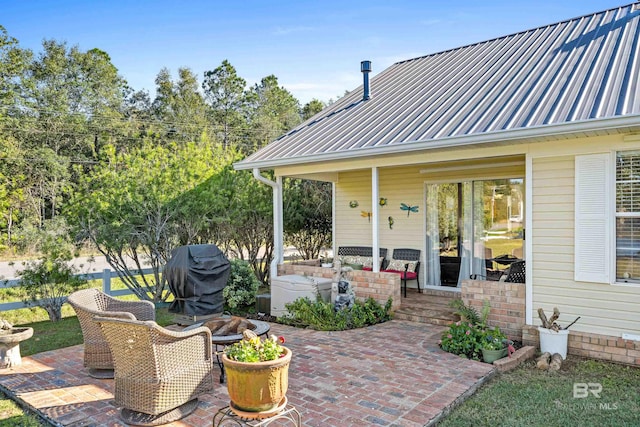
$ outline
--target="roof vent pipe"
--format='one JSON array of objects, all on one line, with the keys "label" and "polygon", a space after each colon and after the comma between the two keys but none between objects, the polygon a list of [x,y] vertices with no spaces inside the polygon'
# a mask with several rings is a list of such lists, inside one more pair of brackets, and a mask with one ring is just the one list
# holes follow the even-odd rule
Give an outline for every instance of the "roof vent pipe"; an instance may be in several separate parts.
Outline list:
[{"label": "roof vent pipe", "polygon": [[361,71],[363,74],[363,100],[369,100],[370,98],[369,78],[369,74],[372,70],[371,65],[371,61],[366,60],[361,62]]}]

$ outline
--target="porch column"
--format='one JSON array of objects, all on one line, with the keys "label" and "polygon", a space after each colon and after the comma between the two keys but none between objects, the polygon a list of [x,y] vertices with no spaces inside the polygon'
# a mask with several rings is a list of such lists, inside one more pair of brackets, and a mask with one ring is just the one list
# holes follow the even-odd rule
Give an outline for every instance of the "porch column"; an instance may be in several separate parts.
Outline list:
[{"label": "porch column", "polygon": [[379,237],[378,222],[379,208],[378,169],[377,167],[372,167],[372,181],[371,185],[372,189],[372,214],[371,218],[372,232],[372,256],[373,260],[372,265],[373,272],[379,272],[380,266],[377,261],[379,256]]},{"label": "porch column", "polygon": [[268,179],[261,175],[259,168],[254,168],[253,173],[254,177],[261,182],[272,187],[273,195],[273,230],[274,248],[273,259],[270,265],[270,276],[272,279],[277,276],[277,266],[284,262],[283,233],[283,199],[282,176],[277,176],[275,182]]},{"label": "porch column", "polygon": [[533,218],[533,160],[530,153],[527,152],[525,159],[525,221],[523,249],[523,257],[526,261],[525,280],[525,286],[526,292],[525,303],[526,325],[534,325],[533,316],[534,311],[533,304],[533,274],[532,276],[533,264]]},{"label": "porch column", "polygon": [[277,265],[284,263],[284,240],[283,235],[284,231],[283,222],[283,192],[282,177],[277,175],[276,180],[276,186],[274,189],[273,203],[274,221],[274,261],[272,264],[271,277],[277,277]]}]

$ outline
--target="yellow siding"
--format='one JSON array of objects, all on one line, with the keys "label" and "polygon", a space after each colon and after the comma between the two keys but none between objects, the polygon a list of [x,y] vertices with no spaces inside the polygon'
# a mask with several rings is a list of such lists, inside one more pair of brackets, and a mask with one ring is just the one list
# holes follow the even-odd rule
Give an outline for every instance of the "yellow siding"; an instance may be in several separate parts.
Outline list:
[{"label": "yellow siding", "polygon": [[[419,172],[419,167],[407,167],[405,168],[393,168],[381,170],[379,174],[379,191],[380,197],[386,197],[388,202],[387,206],[380,207],[379,211],[380,221],[380,246],[389,248],[388,256],[390,260],[393,248],[412,248],[424,251],[424,240],[423,236],[424,226],[424,179]],[[410,213],[400,210],[401,202],[411,206],[418,206],[418,213]],[[393,229],[389,228],[389,215],[394,219]]]},{"label": "yellow siding", "polygon": [[[637,313],[640,306],[640,287],[578,282],[574,281],[574,155],[548,157],[549,147],[541,147],[540,153],[544,156],[536,158],[534,152],[532,162],[532,217],[533,229],[527,234],[531,236],[533,253],[531,266],[533,297],[533,312],[534,324],[540,324],[536,310],[541,307],[548,313],[555,307],[559,308],[562,314],[560,320],[564,325],[581,315],[581,319],[571,328],[578,331],[618,336],[623,332],[636,333],[640,330]],[[596,145],[590,140],[588,146],[602,151],[603,145]],[[585,151],[584,145],[578,145],[575,151]]]},{"label": "yellow siding", "polygon": [[[388,249],[388,257],[390,260],[393,248],[413,248],[423,250],[424,243],[422,237],[423,232],[424,196],[423,185],[424,179],[419,172],[419,167],[410,168],[393,168],[381,170],[379,174],[379,196],[387,199],[387,205],[379,208],[379,246]],[[346,246],[351,245],[372,246],[372,225],[367,218],[361,216],[361,211],[372,212],[371,189],[371,171],[356,171],[347,173],[340,173],[336,188],[336,246]],[[400,209],[400,203],[418,207],[418,213],[408,214]],[[360,205],[356,208],[349,208],[349,202],[353,200],[357,200]],[[389,228],[389,215],[394,219],[393,229]]]},{"label": "yellow siding", "polygon": [[[335,242],[336,246],[371,246],[372,242],[372,229],[368,219],[361,216],[362,211],[371,212],[371,174],[370,170],[365,170],[346,173],[340,173],[336,186],[335,205],[336,231]],[[357,201],[360,205],[354,209],[349,206],[350,201]]]}]

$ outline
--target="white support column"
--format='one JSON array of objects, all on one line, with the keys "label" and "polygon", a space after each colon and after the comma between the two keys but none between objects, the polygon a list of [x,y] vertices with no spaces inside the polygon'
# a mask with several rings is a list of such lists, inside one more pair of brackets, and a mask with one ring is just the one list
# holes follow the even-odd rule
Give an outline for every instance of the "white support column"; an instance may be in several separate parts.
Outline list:
[{"label": "white support column", "polygon": [[372,174],[371,190],[372,198],[372,213],[371,217],[372,235],[372,248],[373,262],[372,264],[373,272],[379,272],[380,266],[377,261],[379,257],[379,229],[378,225],[379,207],[379,190],[378,186],[379,182],[378,171],[378,167],[372,167]]},{"label": "white support column", "polygon": [[276,177],[276,182],[270,180],[261,175],[258,168],[253,168],[253,174],[255,178],[263,183],[272,187],[273,193],[273,216],[274,250],[273,259],[270,266],[270,275],[271,279],[277,277],[277,265],[284,262],[283,233],[283,198],[282,177]]},{"label": "white support column", "polygon": [[336,234],[336,183],[332,181],[332,245],[333,257],[334,263],[337,259],[337,255]]},{"label": "white support column", "polygon": [[532,199],[533,189],[533,163],[531,155],[527,152],[525,163],[525,223],[524,236],[525,238],[523,255],[526,260],[525,283],[525,315],[527,325],[533,325],[533,288],[532,280],[533,252],[532,248],[533,232],[532,223],[533,213],[533,203]]},{"label": "white support column", "polygon": [[271,271],[271,277],[277,277],[277,264],[281,264],[284,263],[284,240],[283,235],[284,231],[283,220],[283,192],[282,177],[277,175],[276,180],[276,186],[274,189],[274,204],[273,208],[274,214],[274,259],[277,259],[276,269]]}]

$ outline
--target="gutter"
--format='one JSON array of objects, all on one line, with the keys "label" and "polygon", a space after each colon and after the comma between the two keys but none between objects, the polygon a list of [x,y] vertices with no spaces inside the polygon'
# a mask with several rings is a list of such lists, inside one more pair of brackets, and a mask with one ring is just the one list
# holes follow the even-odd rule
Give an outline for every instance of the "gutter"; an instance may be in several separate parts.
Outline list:
[{"label": "gutter", "polygon": [[527,142],[529,140],[590,132],[602,131],[635,127],[640,127],[640,115],[629,115],[610,118],[591,120],[506,130],[470,135],[455,136],[436,139],[422,140],[407,142],[393,142],[382,147],[368,147],[336,152],[322,153],[292,157],[252,161],[246,160],[234,164],[234,169],[241,170],[256,168],[266,168],[271,169],[275,167],[336,160],[343,160],[383,155],[400,154],[433,149],[458,147],[491,143]]},{"label": "gutter", "polygon": [[273,217],[274,223],[273,227],[274,239],[274,257],[270,264],[270,278],[272,279],[278,276],[277,271],[277,265],[284,262],[283,235],[283,214],[282,179],[281,177],[277,177],[275,182],[268,179],[261,175],[259,168],[253,168],[253,174],[254,178],[263,183],[271,187],[273,191]]}]

